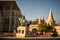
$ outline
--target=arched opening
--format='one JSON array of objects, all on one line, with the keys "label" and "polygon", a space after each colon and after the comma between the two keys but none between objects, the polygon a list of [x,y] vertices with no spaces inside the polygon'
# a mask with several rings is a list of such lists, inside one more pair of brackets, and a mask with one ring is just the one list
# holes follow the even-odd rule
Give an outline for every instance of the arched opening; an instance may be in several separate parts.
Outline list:
[{"label": "arched opening", "polygon": [[35,28],[31,30],[33,31],[31,32],[36,33],[37,31],[37,29]]},{"label": "arched opening", "polygon": [[34,36],[38,35],[37,30],[35,27],[34,29],[32,29],[33,36]]}]

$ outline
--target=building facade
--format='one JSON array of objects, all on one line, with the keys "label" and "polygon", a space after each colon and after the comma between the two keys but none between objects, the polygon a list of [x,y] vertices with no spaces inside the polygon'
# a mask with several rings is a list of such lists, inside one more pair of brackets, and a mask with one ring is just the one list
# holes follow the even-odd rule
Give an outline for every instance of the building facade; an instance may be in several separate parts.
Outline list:
[{"label": "building facade", "polygon": [[17,31],[19,32],[16,33],[16,37],[25,37],[27,33],[27,31],[28,31],[26,26],[19,26],[18,28],[17,26]]},{"label": "building facade", "polygon": [[11,32],[19,26],[19,17],[22,15],[20,10],[15,0],[11,1],[8,0],[4,1],[0,1],[0,32],[7,32],[11,31]]}]

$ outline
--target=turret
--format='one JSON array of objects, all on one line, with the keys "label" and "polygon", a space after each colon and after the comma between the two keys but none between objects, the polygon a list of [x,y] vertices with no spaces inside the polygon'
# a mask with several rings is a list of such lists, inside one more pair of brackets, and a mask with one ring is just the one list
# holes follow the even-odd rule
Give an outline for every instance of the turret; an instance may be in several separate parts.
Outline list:
[{"label": "turret", "polygon": [[39,20],[38,24],[45,23],[44,17],[41,17]]},{"label": "turret", "polygon": [[53,17],[52,10],[51,8],[49,14],[47,21],[46,22],[46,23],[52,26],[54,26],[55,25],[55,21]]}]

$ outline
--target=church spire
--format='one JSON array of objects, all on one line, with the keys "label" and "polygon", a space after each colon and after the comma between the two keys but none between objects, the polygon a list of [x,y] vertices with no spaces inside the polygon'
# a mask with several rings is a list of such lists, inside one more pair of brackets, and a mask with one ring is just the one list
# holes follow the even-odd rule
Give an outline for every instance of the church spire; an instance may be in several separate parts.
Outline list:
[{"label": "church spire", "polygon": [[50,7],[50,11],[49,14],[48,19],[53,19],[52,9]]},{"label": "church spire", "polygon": [[51,7],[50,10],[49,15],[47,20],[47,24],[52,25],[56,24],[55,23],[55,21],[53,17],[52,11]]}]

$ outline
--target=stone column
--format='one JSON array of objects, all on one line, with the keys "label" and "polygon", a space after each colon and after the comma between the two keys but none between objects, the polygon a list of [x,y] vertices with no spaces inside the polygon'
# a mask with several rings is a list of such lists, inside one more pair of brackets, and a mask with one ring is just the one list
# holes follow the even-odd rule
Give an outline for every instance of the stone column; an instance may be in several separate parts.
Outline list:
[{"label": "stone column", "polygon": [[5,26],[4,28],[5,23],[5,16],[4,18],[5,12],[5,6],[4,4],[2,15],[1,13],[2,17],[1,22],[4,23],[4,24],[1,24],[2,28],[1,27],[2,31],[5,31]]},{"label": "stone column", "polygon": [[11,18],[12,14],[11,16],[12,12],[12,7],[11,5],[10,10],[9,21],[9,31],[13,30],[11,28]]},{"label": "stone column", "polygon": [[13,13],[15,13],[14,16],[14,29],[16,29],[16,22],[17,18],[16,20],[17,15],[16,17],[16,12]]}]

